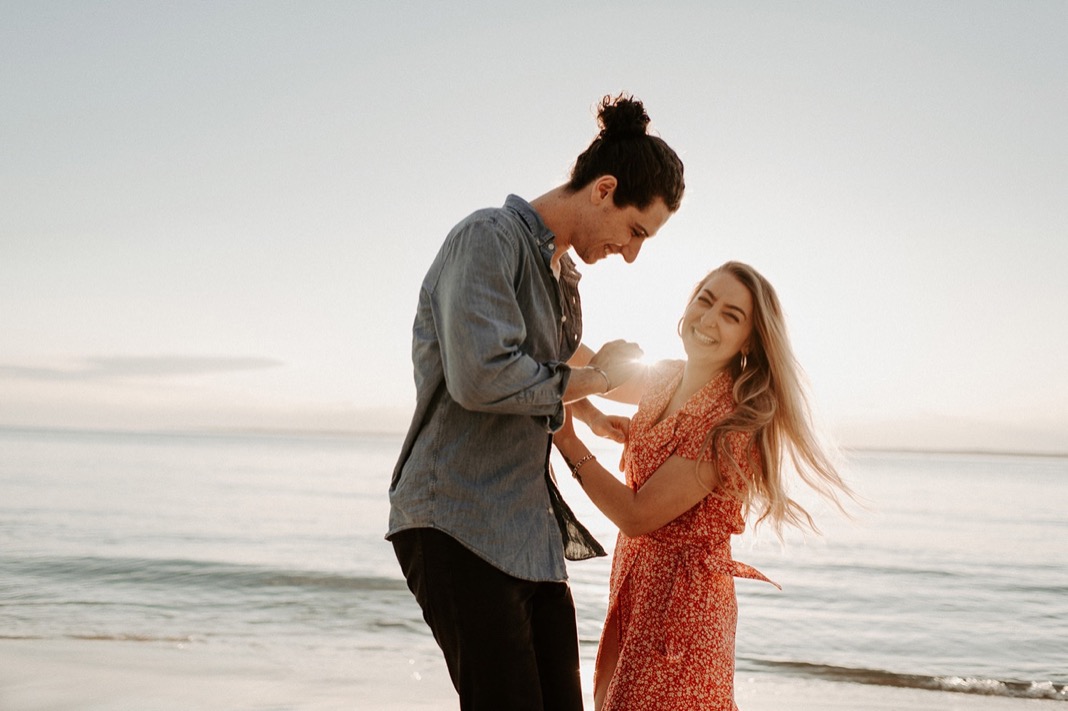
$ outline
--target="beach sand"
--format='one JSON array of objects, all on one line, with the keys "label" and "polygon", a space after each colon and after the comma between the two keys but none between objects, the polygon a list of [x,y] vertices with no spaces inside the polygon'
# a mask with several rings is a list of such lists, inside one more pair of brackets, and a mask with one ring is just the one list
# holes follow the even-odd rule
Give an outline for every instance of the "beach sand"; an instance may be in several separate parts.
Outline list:
[{"label": "beach sand", "polygon": [[[452,711],[459,708],[442,663],[416,668],[415,660],[393,659],[389,654],[354,662],[349,669],[316,669],[298,659],[273,659],[242,660],[202,642],[189,644],[72,640],[66,641],[0,640],[0,710],[15,711],[195,711],[367,709],[377,711]],[[741,711],[1021,711],[1060,708],[1057,703],[763,676],[738,679],[736,696]]]}]

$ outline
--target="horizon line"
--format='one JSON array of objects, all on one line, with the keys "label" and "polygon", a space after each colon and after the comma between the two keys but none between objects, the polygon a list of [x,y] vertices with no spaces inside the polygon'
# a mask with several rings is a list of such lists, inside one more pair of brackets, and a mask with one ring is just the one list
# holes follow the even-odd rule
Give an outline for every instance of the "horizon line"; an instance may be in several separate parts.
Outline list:
[{"label": "horizon line", "polygon": [[[218,427],[159,429],[151,429],[32,425],[17,425],[0,423],[0,432],[18,432],[134,436],[190,437],[233,436],[248,436],[265,437],[274,436],[341,439],[356,436],[392,437],[403,438],[406,432],[395,429],[353,428],[349,429],[312,429],[256,427]],[[842,444],[837,447],[845,452],[913,454],[931,454],[1001,456],[1020,456],[1046,458],[1068,458],[1068,451],[964,448],[956,447],[926,447],[862,445],[856,446]]]}]

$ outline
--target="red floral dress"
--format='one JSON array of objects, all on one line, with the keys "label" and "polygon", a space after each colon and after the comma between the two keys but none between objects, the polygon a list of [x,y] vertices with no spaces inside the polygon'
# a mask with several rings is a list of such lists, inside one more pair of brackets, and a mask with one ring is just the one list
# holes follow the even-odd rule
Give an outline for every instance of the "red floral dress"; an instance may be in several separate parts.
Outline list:
[{"label": "red floral dress", "polygon": [[[618,633],[619,659],[606,693],[603,711],[672,711],[707,710],[738,711],[733,699],[735,636],[737,617],[734,576],[770,581],[756,569],[731,559],[730,535],[743,533],[745,525],[738,499],[725,495],[722,483],[720,489],[668,524],[651,533],[631,538],[620,533],[613,556],[606,630],[613,623]],[[728,373],[718,375],[674,413],[657,422],[682,380],[682,362],[671,362],[658,367],[632,421],[624,458],[627,484],[637,491],[672,454],[694,460],[716,456],[700,450],[710,427],[733,411],[732,379]],[[726,437],[733,456],[748,476],[750,435],[733,432]],[[727,486],[747,486],[720,455],[717,467]]]}]

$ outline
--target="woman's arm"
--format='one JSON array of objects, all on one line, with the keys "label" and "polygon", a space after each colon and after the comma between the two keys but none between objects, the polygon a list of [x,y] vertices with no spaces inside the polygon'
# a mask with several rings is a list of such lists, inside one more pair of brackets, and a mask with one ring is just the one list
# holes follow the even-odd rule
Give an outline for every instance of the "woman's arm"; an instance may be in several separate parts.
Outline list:
[{"label": "woman's arm", "polygon": [[[584,392],[577,386],[573,389],[569,386],[565,392],[564,401],[570,403],[572,414],[587,425],[595,435],[621,443],[625,441],[630,421],[628,417],[613,415],[607,415],[597,408],[587,397],[571,400],[569,391]],[[581,344],[567,363],[572,367],[572,383],[585,382],[576,379],[592,376],[598,379],[602,387],[608,387],[610,377],[604,369],[587,367],[596,355],[588,346]],[[639,378],[630,378],[624,386],[637,392],[639,388],[644,389],[646,377],[644,370],[639,372]],[[627,350],[623,355],[641,355],[635,344],[626,344]],[[602,390],[593,391],[597,394],[614,399],[619,387],[609,392]],[[613,345],[615,351],[611,348],[602,348],[602,353],[619,353],[620,345]],[[625,343],[620,341],[615,344]]]},{"label": "woman's arm", "polygon": [[629,430],[630,417],[615,415],[607,415],[594,406],[587,397],[569,404],[574,416],[586,424],[595,435],[621,443],[625,442],[626,437]]},{"label": "woman's arm", "polygon": [[699,462],[676,455],[670,456],[638,491],[633,491],[600,465],[574,431],[570,413],[566,413],[564,427],[554,435],[554,444],[572,470],[578,465],[576,477],[594,504],[626,535],[632,537],[652,532],[672,521],[705,498],[719,482],[719,476],[712,464],[704,461]]}]

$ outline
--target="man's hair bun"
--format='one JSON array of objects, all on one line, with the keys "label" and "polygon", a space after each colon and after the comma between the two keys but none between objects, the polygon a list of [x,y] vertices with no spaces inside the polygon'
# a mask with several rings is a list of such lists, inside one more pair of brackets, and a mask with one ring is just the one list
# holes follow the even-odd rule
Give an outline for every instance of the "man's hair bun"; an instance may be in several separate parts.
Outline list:
[{"label": "man's hair bun", "polygon": [[684,190],[683,164],[676,153],[658,136],[649,135],[647,131],[650,119],[642,103],[624,92],[615,97],[605,95],[600,102],[597,118],[601,130],[585,151],[578,156],[572,169],[567,187],[572,193],[584,188],[601,176],[612,176],[618,181],[612,199],[616,207],[635,206],[644,211],[655,199],[660,198],[671,212],[678,210]]},{"label": "man's hair bun", "polygon": [[650,120],[641,101],[635,99],[631,96],[621,93],[616,97],[606,96],[602,99],[598,116],[598,121],[601,127],[599,137],[608,141],[644,136]]}]

